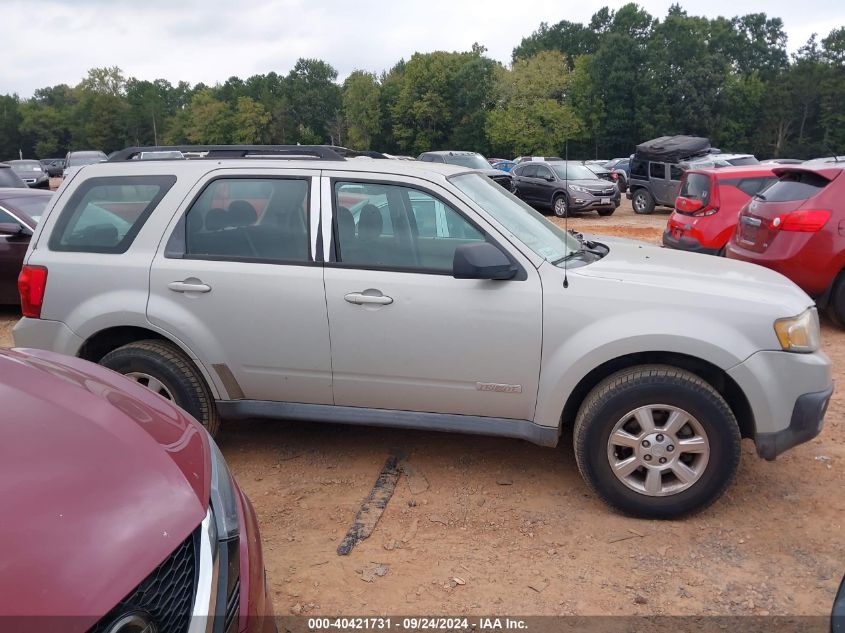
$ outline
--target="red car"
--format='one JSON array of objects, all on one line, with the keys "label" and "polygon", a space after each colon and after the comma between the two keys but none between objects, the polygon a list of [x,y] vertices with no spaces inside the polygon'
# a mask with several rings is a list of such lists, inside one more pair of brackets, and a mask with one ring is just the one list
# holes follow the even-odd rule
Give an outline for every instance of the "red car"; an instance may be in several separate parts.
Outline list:
[{"label": "red car", "polygon": [[679,194],[663,235],[663,246],[705,254],[724,255],[724,250],[736,227],[740,211],[750,198],[776,181],[772,166],[755,164],[717,168],[690,169],[683,174]]},{"label": "red car", "polygon": [[203,428],[190,415],[141,385],[93,363],[39,350],[0,349],[0,392],[5,410],[0,422],[5,449],[0,464],[0,494],[3,519],[0,523],[0,541],[3,545],[0,579],[0,620],[3,630],[22,632],[50,631],[108,633],[205,631],[209,615],[214,617],[215,631],[275,631],[256,519],[252,506],[231,477],[220,452]]},{"label": "red car", "polygon": [[727,248],[728,257],[762,265],[778,271],[789,278],[815,299],[821,309],[829,307],[832,315],[841,325],[845,323],[845,219],[845,163],[782,165],[773,170],[780,180],[751,200],[742,212],[735,232]]}]

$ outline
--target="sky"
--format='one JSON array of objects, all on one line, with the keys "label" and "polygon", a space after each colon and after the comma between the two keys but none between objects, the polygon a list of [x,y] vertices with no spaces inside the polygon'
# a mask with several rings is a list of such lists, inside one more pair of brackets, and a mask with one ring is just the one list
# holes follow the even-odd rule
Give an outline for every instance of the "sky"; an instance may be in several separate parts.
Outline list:
[{"label": "sky", "polygon": [[[299,57],[320,58],[337,68],[340,81],[357,68],[379,73],[416,52],[469,50],[475,41],[485,46],[493,58],[508,64],[513,48],[543,22],[554,24],[563,19],[586,23],[600,7],[619,8],[626,0],[363,0],[0,0],[3,61],[0,65],[0,94],[15,93],[27,98],[38,88],[64,83],[75,86],[91,67],[119,66],[127,77],[151,80],[158,78],[213,85],[235,75],[241,78],[273,71],[285,75]],[[823,38],[834,28],[845,25],[845,2],[838,0],[677,0],[689,14],[713,17],[759,12],[783,18],[790,51],[794,51],[816,31]],[[673,0],[640,0],[639,4],[655,17],[663,18]]]}]

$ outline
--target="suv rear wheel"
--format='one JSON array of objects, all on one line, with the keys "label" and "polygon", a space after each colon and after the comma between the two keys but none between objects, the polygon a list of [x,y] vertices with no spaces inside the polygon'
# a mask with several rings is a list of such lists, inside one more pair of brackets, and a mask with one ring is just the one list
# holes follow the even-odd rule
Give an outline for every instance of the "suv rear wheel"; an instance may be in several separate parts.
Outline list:
[{"label": "suv rear wheel", "polygon": [[652,195],[645,189],[640,188],[635,191],[632,197],[632,207],[636,214],[649,214],[653,212],[655,205],[655,201]]},{"label": "suv rear wheel", "polygon": [[738,465],[740,454],[740,434],[734,415],[720,394],[710,385],[694,374],[668,365],[646,365],[623,370],[612,375],[597,385],[584,400],[575,422],[574,439],[576,461],[583,477],[605,502],[630,515],[651,518],[673,518],[701,510],[718,498],[731,482]]},{"label": "suv rear wheel", "polygon": [[159,340],[142,340],[122,346],[106,354],[98,363],[104,366],[118,372],[172,401],[195,417],[213,437],[219,431],[220,419],[212,396],[201,374],[189,357],[171,343]]}]

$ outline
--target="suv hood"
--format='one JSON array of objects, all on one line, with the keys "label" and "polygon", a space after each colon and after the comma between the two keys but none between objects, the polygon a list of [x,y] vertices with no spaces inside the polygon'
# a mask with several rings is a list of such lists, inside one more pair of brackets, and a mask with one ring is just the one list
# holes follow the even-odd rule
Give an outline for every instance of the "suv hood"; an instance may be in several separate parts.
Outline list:
[{"label": "suv hood", "polygon": [[[0,559],[0,616],[13,615],[61,616],[67,631],[84,631],[125,597],[201,523],[206,513],[210,491],[210,456],[205,431],[182,410],[114,372],[85,361],[38,350],[0,350],[0,396],[4,409],[0,425],[7,448],[0,464],[0,490],[4,519],[0,524],[3,555]],[[30,617],[36,630],[40,620]]]},{"label": "suv hood", "polygon": [[764,267],[719,257],[667,249],[636,241],[600,236],[590,237],[608,245],[611,251],[601,260],[571,271],[581,276],[610,279],[659,291],[672,291],[661,296],[650,295],[647,300],[678,301],[685,295],[687,304],[699,304],[703,309],[722,308],[729,310],[746,304],[765,305],[764,309],[757,308],[761,314],[776,312],[776,318],[797,315],[814,303],[810,297],[783,275]]}]

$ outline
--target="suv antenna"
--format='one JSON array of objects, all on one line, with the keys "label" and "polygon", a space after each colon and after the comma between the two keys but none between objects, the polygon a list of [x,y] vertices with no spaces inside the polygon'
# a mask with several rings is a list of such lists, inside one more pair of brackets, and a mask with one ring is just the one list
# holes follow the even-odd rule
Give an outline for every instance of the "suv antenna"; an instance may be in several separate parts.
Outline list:
[{"label": "suv antenna", "polygon": [[[565,232],[568,236],[568,221],[569,211],[567,197],[569,191],[568,174],[568,138],[565,142],[565,187],[564,194],[565,210],[566,212],[564,216]],[[567,274],[567,264],[568,254],[564,259],[564,276],[563,287],[565,290],[569,286]]]}]

